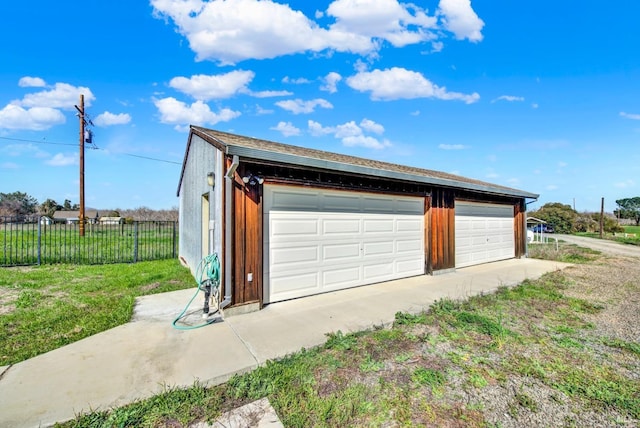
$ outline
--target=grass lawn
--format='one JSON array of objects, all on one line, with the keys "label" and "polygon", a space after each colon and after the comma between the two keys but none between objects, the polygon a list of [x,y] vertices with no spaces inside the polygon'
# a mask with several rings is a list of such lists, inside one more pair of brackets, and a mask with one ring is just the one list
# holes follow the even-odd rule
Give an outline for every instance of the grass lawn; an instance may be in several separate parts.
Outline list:
[{"label": "grass lawn", "polygon": [[[611,240],[622,243],[632,245],[640,245],[640,226],[624,226],[625,232],[613,234],[609,233],[604,234],[603,237],[605,239]],[[575,235],[595,238],[599,238],[599,233],[589,232],[580,232]],[[625,236],[625,234],[631,234],[636,236]]]},{"label": "grass lawn", "polygon": [[195,282],[187,269],[174,259],[126,264],[82,266],[62,264],[32,267],[0,268],[0,365],[10,365],[128,322],[132,316],[135,297],[196,286]]},{"label": "grass lawn", "polygon": [[640,236],[640,226],[625,226],[625,233],[635,234],[638,236]]},{"label": "grass lawn", "polygon": [[[198,384],[186,389],[168,389],[163,394],[122,407],[88,414],[59,426],[66,427],[185,427],[197,421],[212,421],[223,412],[267,396],[284,425],[290,427],[403,426],[460,426],[483,427],[516,426],[636,426],[640,420],[640,383],[636,380],[640,367],[640,344],[602,333],[596,320],[614,302],[574,296],[588,286],[577,282],[593,276],[595,290],[602,286],[600,277],[611,279],[611,262],[590,251],[563,245],[558,260],[572,260],[585,270],[572,275],[566,271],[558,271],[509,289],[463,301],[439,300],[426,312],[418,314],[397,313],[394,327],[348,334],[339,331],[329,335],[325,345],[302,351],[260,367],[252,372],[235,377],[225,384],[209,388]],[[632,270],[628,281],[615,281],[607,285],[606,295],[609,300],[619,293],[637,294],[640,290],[635,263],[613,269],[618,273]],[[550,249],[539,246],[535,255],[544,256]]]}]

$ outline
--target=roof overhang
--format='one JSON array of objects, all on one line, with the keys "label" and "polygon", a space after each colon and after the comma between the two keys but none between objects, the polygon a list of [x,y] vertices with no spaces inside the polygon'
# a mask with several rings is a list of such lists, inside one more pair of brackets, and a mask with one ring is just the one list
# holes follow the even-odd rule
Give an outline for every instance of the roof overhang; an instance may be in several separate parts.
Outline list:
[{"label": "roof overhang", "polygon": [[258,163],[263,162],[269,162],[334,171],[352,174],[376,177],[394,180],[412,182],[474,191],[487,194],[536,199],[540,196],[534,193],[479,184],[427,176],[396,171],[392,171],[345,163],[265,150],[228,144],[226,148],[226,154],[239,156],[243,160],[250,159]]}]

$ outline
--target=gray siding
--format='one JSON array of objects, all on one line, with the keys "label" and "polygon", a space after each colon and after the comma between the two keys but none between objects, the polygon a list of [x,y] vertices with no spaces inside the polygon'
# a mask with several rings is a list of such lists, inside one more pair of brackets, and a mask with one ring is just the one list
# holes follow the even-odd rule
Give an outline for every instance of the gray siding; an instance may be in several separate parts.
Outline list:
[{"label": "gray siding", "polygon": [[[213,243],[210,243],[211,253],[217,253],[222,261],[222,245],[223,227],[222,220],[223,206],[222,199],[224,182],[223,169],[223,153],[196,135],[192,135],[192,139],[181,184],[179,200],[180,204],[179,225],[180,229],[179,254],[187,263],[194,275],[199,263],[206,254],[202,254],[203,225],[202,212],[202,195],[209,193],[209,218],[213,227]],[[215,183],[213,188],[209,187],[207,181],[208,172],[213,172],[215,176]]]}]

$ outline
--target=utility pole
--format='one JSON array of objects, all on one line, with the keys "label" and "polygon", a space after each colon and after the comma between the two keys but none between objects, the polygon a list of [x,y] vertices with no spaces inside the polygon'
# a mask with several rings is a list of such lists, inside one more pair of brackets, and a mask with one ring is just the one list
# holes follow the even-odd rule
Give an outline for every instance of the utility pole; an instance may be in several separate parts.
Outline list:
[{"label": "utility pole", "polygon": [[603,236],[604,220],[604,197],[602,197],[601,202],[600,224],[600,231],[599,236],[602,240]]},{"label": "utility pole", "polygon": [[79,236],[84,238],[85,232],[85,222],[84,224],[85,216],[84,189],[84,153],[85,129],[84,95],[80,94],[80,106],[75,106],[79,113],[80,126],[79,141],[79,162],[80,166],[79,173],[79,226]]}]

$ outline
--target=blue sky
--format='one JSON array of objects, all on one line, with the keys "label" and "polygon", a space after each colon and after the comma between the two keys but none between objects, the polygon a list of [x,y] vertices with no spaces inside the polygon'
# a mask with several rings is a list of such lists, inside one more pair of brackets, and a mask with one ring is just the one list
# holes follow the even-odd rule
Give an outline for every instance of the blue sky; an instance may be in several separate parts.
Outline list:
[{"label": "blue sky", "polygon": [[93,127],[95,149],[86,148],[85,205],[101,209],[148,207],[157,209],[177,207],[176,189],[190,124],[291,144],[444,171],[541,194],[530,210],[550,201],[574,205],[578,211],[597,211],[604,196],[606,210],[614,210],[616,199],[640,195],[640,25],[640,1],[572,1],[454,0],[399,2],[395,0],[277,1],[236,0],[60,1],[2,1],[0,89],[0,192],[25,191],[39,200],[78,201],[78,121],[75,108],[82,92]]}]

